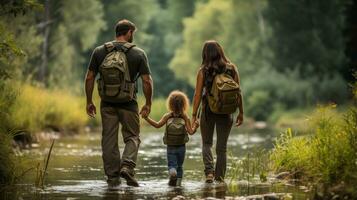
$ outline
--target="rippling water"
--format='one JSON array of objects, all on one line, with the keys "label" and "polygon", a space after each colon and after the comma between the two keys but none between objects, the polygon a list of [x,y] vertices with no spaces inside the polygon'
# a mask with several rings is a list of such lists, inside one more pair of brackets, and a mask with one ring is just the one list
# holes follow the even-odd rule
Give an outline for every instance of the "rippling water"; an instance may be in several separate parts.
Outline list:
[{"label": "rippling water", "polygon": [[[184,179],[181,187],[170,187],[167,185],[168,179],[166,163],[166,148],[162,142],[162,132],[144,132],[141,137],[142,140],[139,152],[136,172],[136,176],[139,181],[140,187],[137,188],[129,187],[124,183],[119,187],[114,190],[109,190],[106,183],[102,166],[100,139],[100,133],[95,133],[83,134],[70,137],[64,137],[56,140],[49,166],[45,189],[36,189],[34,186],[34,174],[28,174],[23,182],[2,192],[1,199],[170,199],[176,197],[202,198],[211,197],[219,198],[243,196],[268,193],[286,193],[288,198],[301,199],[305,199],[307,194],[293,186],[270,184],[250,184],[249,189],[246,181],[241,181],[237,188],[231,188],[224,185],[204,183],[203,166],[201,155],[201,143],[199,132],[192,137],[187,145],[186,157],[184,165]],[[237,159],[241,158],[252,146],[256,146],[268,149],[272,148],[272,141],[275,135],[265,132],[241,133],[236,128],[230,136],[228,144],[228,151]],[[24,154],[42,162],[48,150],[49,144],[42,144],[37,148],[24,151]],[[120,149],[122,153],[123,144],[120,138]],[[230,161],[228,165],[228,171],[230,166]]]}]

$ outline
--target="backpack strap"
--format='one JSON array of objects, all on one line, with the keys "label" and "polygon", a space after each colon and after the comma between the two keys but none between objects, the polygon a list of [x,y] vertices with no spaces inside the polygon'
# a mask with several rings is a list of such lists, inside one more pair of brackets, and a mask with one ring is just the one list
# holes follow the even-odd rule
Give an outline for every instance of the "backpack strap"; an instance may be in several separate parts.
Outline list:
[{"label": "backpack strap", "polygon": [[234,67],[230,64],[227,64],[226,67],[225,71],[223,72],[229,75],[233,78],[234,77],[236,72],[235,71]]},{"label": "backpack strap", "polygon": [[106,42],[104,45],[104,46],[106,49],[108,53],[114,50],[115,46],[113,43],[114,42]]},{"label": "backpack strap", "polygon": [[123,51],[125,53],[131,49],[133,47],[137,45],[127,42],[125,43],[121,46],[121,48]]}]

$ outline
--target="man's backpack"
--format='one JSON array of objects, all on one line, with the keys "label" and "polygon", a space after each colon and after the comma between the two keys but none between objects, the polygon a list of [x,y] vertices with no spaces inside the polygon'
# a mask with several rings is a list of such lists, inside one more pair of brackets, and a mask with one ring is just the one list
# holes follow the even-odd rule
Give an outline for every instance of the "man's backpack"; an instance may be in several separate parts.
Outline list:
[{"label": "man's backpack", "polygon": [[[214,75],[213,80],[211,88],[207,95],[208,103],[210,109],[213,113],[220,114],[231,114],[235,112],[237,110],[238,106],[237,98],[240,93],[240,87],[238,83],[232,78],[232,76],[225,72]],[[226,71],[231,68],[228,65]]]},{"label": "man's backpack", "polygon": [[134,99],[135,91],[135,81],[131,81],[130,76],[129,70],[128,63],[126,56],[127,51],[136,45],[129,43],[124,43],[121,47],[117,46],[112,42],[104,43],[104,45],[108,53],[99,68],[100,77],[98,80],[98,88],[99,94],[102,100],[107,102],[118,103],[122,103],[127,102]]},{"label": "man's backpack", "polygon": [[182,145],[189,141],[189,138],[186,130],[185,121],[182,117],[176,117],[171,114],[171,117],[167,120],[166,125],[165,133],[163,139],[164,144],[169,145]]}]

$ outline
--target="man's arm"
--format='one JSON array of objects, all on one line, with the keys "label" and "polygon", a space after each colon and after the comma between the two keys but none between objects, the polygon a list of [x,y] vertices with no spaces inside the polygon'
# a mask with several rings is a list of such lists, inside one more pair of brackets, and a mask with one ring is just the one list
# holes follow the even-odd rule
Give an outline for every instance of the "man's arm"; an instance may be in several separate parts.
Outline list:
[{"label": "man's arm", "polygon": [[95,82],[95,74],[92,70],[88,70],[86,76],[85,80],[85,84],[86,102],[86,110],[88,115],[92,117],[94,117],[96,113],[96,109],[93,103],[92,98],[93,91]]},{"label": "man's arm", "polygon": [[142,83],[142,87],[144,95],[146,100],[145,104],[142,108],[140,112],[140,113],[144,118],[148,116],[150,113],[152,101],[153,87],[153,82],[152,78],[150,74],[144,74],[146,75],[141,75]]}]

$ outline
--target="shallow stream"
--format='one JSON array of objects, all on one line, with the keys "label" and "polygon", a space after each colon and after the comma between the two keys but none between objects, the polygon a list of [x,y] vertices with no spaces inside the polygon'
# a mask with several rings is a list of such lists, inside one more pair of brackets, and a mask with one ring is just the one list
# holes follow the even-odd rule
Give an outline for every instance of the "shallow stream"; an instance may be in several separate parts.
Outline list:
[{"label": "shallow stream", "polygon": [[[234,197],[251,197],[251,195],[279,193],[285,194],[285,199],[307,199],[309,194],[304,192],[299,186],[271,183],[250,183],[248,188],[247,181],[241,181],[237,188],[218,184],[205,184],[204,181],[200,134],[198,133],[191,137],[187,147],[184,168],[184,178],[181,187],[169,187],[166,163],[166,149],[162,142],[162,133],[157,131],[145,131],[141,136],[141,144],[138,157],[136,176],[140,184],[139,188],[128,187],[123,180],[121,186],[116,190],[109,190],[105,180],[102,164],[100,141],[100,133],[95,132],[71,136],[62,137],[56,140],[50,160],[44,189],[35,189],[34,184],[35,170],[27,175],[22,182],[1,192],[1,199],[153,199],[192,198],[196,199],[212,197],[219,199]],[[275,135],[270,131],[249,131],[249,142],[248,138],[248,132],[234,129],[229,137],[228,150],[231,155],[228,161],[228,172],[233,159],[240,159],[254,146],[268,149],[272,148]],[[50,145],[49,141],[29,150],[25,150],[24,155],[29,156],[38,162],[42,162],[48,151]],[[120,149],[122,153],[123,144],[120,138]]]}]

